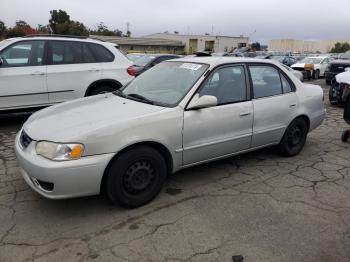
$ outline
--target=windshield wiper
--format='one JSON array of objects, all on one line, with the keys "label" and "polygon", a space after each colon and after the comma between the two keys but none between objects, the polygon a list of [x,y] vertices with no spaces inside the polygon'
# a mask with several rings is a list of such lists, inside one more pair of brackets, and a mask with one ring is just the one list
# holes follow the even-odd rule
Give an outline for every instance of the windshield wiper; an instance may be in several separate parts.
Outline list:
[{"label": "windshield wiper", "polygon": [[128,96],[125,94],[120,90],[117,90],[112,93],[121,97],[125,98]]},{"label": "windshield wiper", "polygon": [[128,94],[127,97],[136,98],[138,100],[140,100],[153,105],[154,103],[154,101],[150,100],[143,96],[138,94],[132,93],[133,94]]}]

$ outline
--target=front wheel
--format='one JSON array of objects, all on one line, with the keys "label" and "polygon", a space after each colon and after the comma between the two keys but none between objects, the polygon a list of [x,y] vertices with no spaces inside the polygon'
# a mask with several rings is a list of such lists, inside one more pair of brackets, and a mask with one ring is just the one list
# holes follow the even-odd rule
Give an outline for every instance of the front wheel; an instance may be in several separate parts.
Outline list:
[{"label": "front wheel", "polygon": [[301,118],[296,118],[298,119],[293,120],[291,124],[288,127],[278,147],[281,154],[285,156],[294,156],[300,153],[303,148],[305,144],[308,131],[308,129],[307,124],[305,120]]},{"label": "front wheel", "polygon": [[110,86],[106,85],[100,85],[102,86],[98,86],[91,91],[90,96],[102,94],[107,93],[114,92],[116,89]]},{"label": "front wheel", "polygon": [[108,170],[106,182],[106,191],[109,198],[113,203],[117,203],[126,208],[132,208],[144,205],[154,199],[159,194],[167,175],[167,170],[165,161],[162,155],[156,150],[147,146],[138,146],[127,151],[115,159],[112,162]]},{"label": "front wheel", "polygon": [[320,71],[318,70],[316,70],[313,75],[313,79],[317,80],[318,78],[319,80],[320,75]]}]

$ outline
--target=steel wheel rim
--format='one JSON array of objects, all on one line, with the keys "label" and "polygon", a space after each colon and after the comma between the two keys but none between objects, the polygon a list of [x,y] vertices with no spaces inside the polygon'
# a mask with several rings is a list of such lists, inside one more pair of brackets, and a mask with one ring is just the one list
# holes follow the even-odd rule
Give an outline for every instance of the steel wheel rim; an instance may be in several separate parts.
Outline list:
[{"label": "steel wheel rim", "polygon": [[152,187],[153,182],[155,178],[155,171],[153,166],[151,162],[147,160],[139,160],[130,165],[126,171],[123,177],[123,186],[125,190],[128,194],[134,195],[138,195],[149,191]]}]

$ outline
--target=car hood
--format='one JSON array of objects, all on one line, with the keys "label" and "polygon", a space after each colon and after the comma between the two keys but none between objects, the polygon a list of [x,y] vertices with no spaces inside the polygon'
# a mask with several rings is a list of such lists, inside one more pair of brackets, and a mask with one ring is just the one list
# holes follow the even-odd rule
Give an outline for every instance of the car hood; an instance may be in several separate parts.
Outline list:
[{"label": "car hood", "polygon": [[338,83],[342,83],[350,85],[350,71],[346,71],[346,72],[341,73],[337,75],[336,76],[336,80]]},{"label": "car hood", "polygon": [[293,64],[291,67],[291,68],[295,68],[296,66],[296,68],[301,67],[299,68],[304,68],[305,64],[306,63],[295,63],[297,64]]},{"label": "car hood", "polygon": [[113,125],[122,125],[133,119],[134,119],[157,112],[166,108],[119,97],[113,94],[109,93],[71,101],[59,104],[39,111],[31,116],[24,125],[24,129],[29,136],[35,140],[44,140],[58,142],[75,142],[85,135],[93,133],[100,129]]}]

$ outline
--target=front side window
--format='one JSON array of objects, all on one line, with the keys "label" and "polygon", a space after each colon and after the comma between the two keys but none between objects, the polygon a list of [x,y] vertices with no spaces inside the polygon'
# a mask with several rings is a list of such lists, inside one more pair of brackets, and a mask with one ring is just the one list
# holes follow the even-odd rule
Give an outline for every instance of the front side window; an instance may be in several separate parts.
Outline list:
[{"label": "front side window", "polygon": [[52,41],[51,44],[51,54],[52,64],[56,65],[61,64],[74,64],[81,63],[83,62],[82,55],[82,47],[81,43],[77,42],[61,41]]},{"label": "front side window", "polygon": [[15,44],[9,47],[2,51],[0,55],[3,61],[3,67],[7,67],[34,66],[43,65],[44,61],[44,55],[45,41],[24,41]]},{"label": "front side window", "polygon": [[272,96],[282,94],[282,86],[280,76],[278,70],[271,66],[261,65],[255,66],[249,66],[252,82],[253,86],[254,98],[258,98]]},{"label": "front side window", "polygon": [[143,98],[149,102],[166,106],[174,106],[178,104],[208,68],[208,65],[196,63],[176,62],[164,61],[166,62],[161,63],[149,70],[139,76],[123,89],[123,93],[128,96],[133,97]]},{"label": "front side window", "polygon": [[216,97],[218,101],[218,105],[220,105],[238,102],[246,100],[246,89],[245,70],[243,66],[232,66],[221,68],[214,72],[214,74],[208,79],[199,93],[200,96],[207,95],[211,95]]}]

